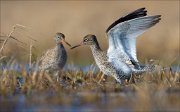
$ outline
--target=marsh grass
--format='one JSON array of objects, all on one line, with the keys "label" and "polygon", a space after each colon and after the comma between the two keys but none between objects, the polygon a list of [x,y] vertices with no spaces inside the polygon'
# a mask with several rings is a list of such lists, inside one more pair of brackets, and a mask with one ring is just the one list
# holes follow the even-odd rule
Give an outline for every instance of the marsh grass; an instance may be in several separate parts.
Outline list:
[{"label": "marsh grass", "polygon": [[[59,112],[70,111],[77,112],[94,111],[98,112],[100,111],[104,112],[135,111],[139,112],[160,111],[166,112],[173,111],[180,112],[180,76],[179,72],[173,72],[168,66],[166,69],[162,69],[162,67],[158,66],[155,73],[146,73],[139,76],[133,76],[128,82],[121,85],[117,83],[112,77],[105,77],[100,81],[102,74],[101,72],[97,70],[94,64],[91,65],[88,70],[83,70],[86,68],[79,69],[77,65],[70,66],[70,68],[65,70],[60,73],[58,78],[53,77],[53,75],[42,72],[32,69],[27,70],[26,66],[22,65],[20,70],[13,70],[14,66],[19,65],[19,62],[13,58],[9,58],[7,53],[7,56],[0,56],[0,66],[4,64],[6,68],[0,69],[0,112],[12,112],[23,112],[27,111],[32,112],[50,112],[54,111]],[[24,35],[25,31],[27,27],[17,25],[16,30],[14,29],[12,30],[5,40],[0,40],[2,44],[0,54],[4,54],[5,49],[4,49],[7,42],[14,37],[17,42],[18,40],[18,46],[26,50],[25,54],[15,58],[26,58],[26,63],[28,58],[29,64],[32,68],[34,60],[35,62],[38,54],[36,50],[33,46],[33,36],[28,31],[28,35]],[[16,37],[27,37],[31,40],[31,42],[26,45],[22,44]],[[176,62],[178,58],[174,60],[166,60],[170,62],[159,61],[157,65],[162,65],[170,66],[173,61]],[[13,51],[17,48],[13,46],[12,55],[14,55]],[[147,59],[144,63],[148,63]],[[23,52],[20,50],[16,52]]]},{"label": "marsh grass", "polygon": [[[22,69],[21,71],[17,71],[10,69],[2,69],[0,72],[0,104],[1,102],[0,111],[14,111],[15,108],[17,112],[18,111],[26,110],[35,111],[69,111],[77,110],[85,111],[83,110],[96,111],[179,111],[180,99],[179,101],[180,85],[180,76],[178,72],[173,72],[169,69],[164,70],[160,70],[161,66],[155,73],[147,73],[140,76],[136,76],[132,77],[128,83],[121,85],[117,83],[112,77],[104,77],[102,81],[98,82],[102,74],[102,73],[98,71],[95,72],[95,68],[93,64],[87,72],[83,72],[83,70],[75,69],[62,71],[59,75],[58,80],[51,75],[44,72],[34,71],[26,71],[26,69]],[[17,62],[12,59],[5,65],[11,68]]]}]

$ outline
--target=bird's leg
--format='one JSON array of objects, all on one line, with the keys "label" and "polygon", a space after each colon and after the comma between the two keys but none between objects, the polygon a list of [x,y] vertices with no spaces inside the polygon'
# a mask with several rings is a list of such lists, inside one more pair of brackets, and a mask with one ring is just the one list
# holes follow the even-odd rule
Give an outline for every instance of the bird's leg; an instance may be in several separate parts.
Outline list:
[{"label": "bird's leg", "polygon": [[122,84],[122,81],[119,79],[114,78],[116,79],[116,83]]},{"label": "bird's leg", "polygon": [[59,82],[59,75],[60,71],[56,71],[58,72],[55,72],[54,77],[55,77],[57,82]]},{"label": "bird's leg", "polygon": [[116,83],[121,84],[122,84],[122,82],[119,76],[116,74],[115,75],[113,74],[112,76],[115,80],[115,84],[118,84]]},{"label": "bird's leg", "polygon": [[[102,74],[99,81],[97,82],[100,83],[101,81],[102,79],[103,81],[104,75],[105,74]],[[102,72],[101,71],[101,73],[102,73]]]}]

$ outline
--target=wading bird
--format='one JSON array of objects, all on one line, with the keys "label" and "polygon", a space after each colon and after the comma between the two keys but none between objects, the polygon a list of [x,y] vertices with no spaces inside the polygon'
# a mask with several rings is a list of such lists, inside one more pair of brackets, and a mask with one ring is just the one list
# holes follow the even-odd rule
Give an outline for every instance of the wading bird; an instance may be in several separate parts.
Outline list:
[{"label": "wading bird", "polygon": [[136,55],[136,37],[137,37],[153,26],[160,21],[161,17],[161,15],[149,16],[147,16],[147,12],[144,8],[140,8],[119,19],[110,25],[106,31],[108,39],[109,45],[107,52],[102,50],[101,49],[99,45],[95,35],[90,34],[84,37],[82,42],[80,44],[73,47],[71,49],[84,45],[89,45],[90,47],[96,63],[100,69],[103,73],[105,75],[111,76],[115,78],[117,82],[121,83],[123,79],[124,80],[130,78],[132,74],[140,74],[147,71],[153,71],[154,67],[153,65],[140,65]]},{"label": "wading bird", "polygon": [[54,74],[56,76],[58,75],[60,71],[64,66],[66,64],[67,58],[67,54],[65,49],[63,43],[65,43],[69,46],[71,47],[71,46],[65,39],[65,35],[61,33],[56,33],[56,35],[54,39],[55,39],[56,45],[53,49],[47,50],[47,52],[41,57],[39,61],[40,61],[40,65],[39,68],[41,71],[45,71],[51,74]]}]

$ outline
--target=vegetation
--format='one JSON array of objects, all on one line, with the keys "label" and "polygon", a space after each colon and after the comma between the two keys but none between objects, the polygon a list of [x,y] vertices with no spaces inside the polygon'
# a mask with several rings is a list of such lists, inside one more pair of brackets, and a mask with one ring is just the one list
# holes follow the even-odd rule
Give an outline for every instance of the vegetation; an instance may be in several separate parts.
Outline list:
[{"label": "vegetation", "polygon": [[58,79],[49,74],[41,72],[35,70],[31,71],[27,71],[23,65],[20,70],[15,70],[11,69],[18,63],[14,60],[12,60],[7,62],[6,67],[0,71],[0,111],[21,111],[25,110],[34,111],[83,111],[87,110],[92,111],[157,111],[180,111],[179,103],[180,104],[179,96],[180,90],[180,74],[167,69],[162,71],[161,68],[154,73],[147,73],[140,76],[135,76],[130,79],[130,81],[125,84],[121,85],[115,82],[114,78],[108,77],[104,77],[100,83],[99,81],[101,77],[102,73],[93,69],[96,68],[92,65],[88,72],[84,73],[83,70],[76,70],[72,65],[72,70],[65,70],[60,74]]},{"label": "vegetation", "polygon": [[[125,82],[121,85],[117,83],[112,77],[106,77],[102,78],[102,74],[95,65],[90,65],[89,70],[85,66],[81,68],[77,65],[73,64],[66,68],[60,73],[58,78],[53,76],[53,74],[49,74],[45,72],[41,72],[37,70],[38,64],[36,64],[37,54],[38,51],[34,51],[35,48],[33,43],[37,41],[33,39],[26,35],[31,41],[31,43],[27,44],[20,41],[15,37],[11,35],[14,31],[25,27],[21,25],[15,25],[10,33],[2,42],[0,62],[0,111],[18,111],[16,112],[31,111],[29,112],[36,111],[48,112],[57,111],[83,111],[140,111],[180,111],[180,99],[179,101],[180,93],[180,76],[179,72],[173,71],[171,67],[163,68],[157,64],[156,68],[156,72],[152,73],[146,73],[139,76],[132,76],[130,80]],[[12,57],[8,54],[4,55],[3,50],[8,40],[13,39],[17,42],[22,44],[22,48],[28,49],[28,55]],[[21,62],[17,61],[21,57],[28,57],[29,61],[27,65],[22,64]],[[164,64],[164,62],[157,62],[161,65],[170,65],[175,60],[170,60],[168,64]],[[21,53],[17,54],[20,55]]]}]

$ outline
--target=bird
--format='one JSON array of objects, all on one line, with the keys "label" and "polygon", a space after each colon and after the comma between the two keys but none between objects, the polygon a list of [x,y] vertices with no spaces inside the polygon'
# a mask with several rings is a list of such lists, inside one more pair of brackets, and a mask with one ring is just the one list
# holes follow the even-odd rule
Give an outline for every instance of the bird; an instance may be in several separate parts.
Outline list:
[{"label": "bird", "polygon": [[56,33],[55,38],[54,37],[56,44],[57,45],[53,48],[48,50],[44,53],[39,60],[39,69],[40,71],[44,71],[48,73],[55,75],[53,76],[58,76],[59,72],[62,70],[66,63],[67,59],[67,53],[63,44],[64,43],[71,47],[71,46],[65,39],[65,35],[62,33],[58,33],[60,32]]},{"label": "bird", "polygon": [[141,74],[145,72],[150,72],[154,70],[156,66],[152,65],[144,65],[140,64],[137,58],[136,51],[136,38],[143,33],[156,24],[161,20],[161,15],[147,16],[147,10],[144,8],[140,8],[120,18],[114,22],[107,28],[106,32],[108,40],[109,46],[107,51],[103,51],[100,46],[95,35],[91,34],[86,35],[81,43],[71,48],[72,49],[83,45],[87,45],[90,46],[92,53],[96,63],[100,70],[104,75],[111,76],[119,83],[122,84],[123,81],[129,80],[132,75],[137,74]]}]

